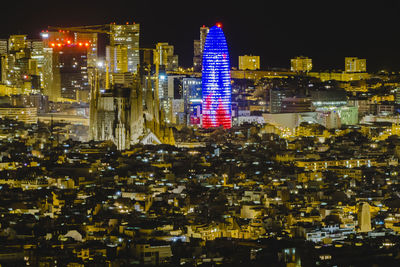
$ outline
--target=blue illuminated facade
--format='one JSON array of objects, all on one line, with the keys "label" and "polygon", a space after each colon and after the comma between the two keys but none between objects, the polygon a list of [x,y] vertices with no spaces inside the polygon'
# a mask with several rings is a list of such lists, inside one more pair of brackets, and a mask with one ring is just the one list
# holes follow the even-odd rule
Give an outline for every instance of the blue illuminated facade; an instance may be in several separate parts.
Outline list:
[{"label": "blue illuminated facade", "polygon": [[221,28],[221,25],[218,24],[210,29],[205,41],[203,53],[202,88],[202,124],[203,128],[207,128],[223,126],[224,129],[231,128],[232,123],[231,120],[231,83],[230,70],[229,53],[225,36]]}]

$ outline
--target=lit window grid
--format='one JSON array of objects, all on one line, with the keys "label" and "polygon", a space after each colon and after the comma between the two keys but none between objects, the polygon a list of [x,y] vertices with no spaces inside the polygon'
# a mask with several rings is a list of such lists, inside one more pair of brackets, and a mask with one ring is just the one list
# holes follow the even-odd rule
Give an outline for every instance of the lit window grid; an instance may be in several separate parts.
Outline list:
[{"label": "lit window grid", "polygon": [[222,30],[219,27],[215,26],[210,29],[204,46],[203,61],[202,83],[203,107],[203,127],[206,128],[222,126],[225,128],[231,128],[231,87],[230,72],[229,53],[225,37]]}]

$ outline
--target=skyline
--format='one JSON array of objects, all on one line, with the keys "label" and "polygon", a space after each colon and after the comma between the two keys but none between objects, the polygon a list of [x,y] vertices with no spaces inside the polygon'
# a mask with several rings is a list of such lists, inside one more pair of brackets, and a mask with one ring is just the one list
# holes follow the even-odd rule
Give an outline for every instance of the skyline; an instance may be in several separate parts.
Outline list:
[{"label": "skyline", "polygon": [[339,1],[328,7],[316,2],[282,4],[273,2],[258,6],[233,3],[225,3],[212,4],[207,0],[193,7],[177,2],[159,3],[155,7],[147,3],[133,1],[127,4],[122,1],[113,1],[114,5],[99,6],[93,1],[78,2],[73,0],[60,11],[49,1],[42,1],[40,6],[33,2],[23,1],[24,9],[18,9],[17,3],[8,3],[8,9],[13,10],[0,18],[1,32],[2,38],[15,33],[27,34],[32,38],[38,38],[41,30],[45,30],[49,26],[71,26],[104,24],[112,22],[122,23],[134,21],[141,24],[141,45],[146,46],[153,45],[157,42],[168,42],[173,45],[180,58],[181,65],[188,67],[192,65],[193,49],[193,40],[199,39],[199,29],[202,25],[211,26],[218,22],[222,23],[230,49],[232,66],[237,66],[238,55],[251,54],[261,56],[261,68],[281,67],[290,68],[290,58],[301,55],[312,58],[316,70],[344,69],[344,56],[355,56],[367,59],[368,71],[375,71],[386,68],[396,71],[400,69],[397,63],[400,59],[400,53],[397,48],[398,38],[396,34],[398,23],[396,19],[400,4],[393,1],[370,4]]},{"label": "skyline", "polygon": [[[72,267],[95,266],[297,266],[400,266],[400,75],[397,21],[399,4],[387,2],[370,5],[336,1],[319,3],[252,1],[238,3],[199,1],[195,2],[119,1],[71,1],[66,2],[34,1],[5,4],[0,22],[0,102],[0,266],[55,266]],[[374,72],[388,65],[399,72]]]}]

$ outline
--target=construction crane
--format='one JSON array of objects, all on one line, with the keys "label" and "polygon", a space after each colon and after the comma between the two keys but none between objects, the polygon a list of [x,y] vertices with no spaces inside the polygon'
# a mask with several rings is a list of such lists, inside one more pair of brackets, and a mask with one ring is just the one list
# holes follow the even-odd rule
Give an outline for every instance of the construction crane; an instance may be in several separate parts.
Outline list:
[{"label": "construction crane", "polygon": [[112,24],[105,24],[103,25],[98,25],[80,26],[66,27],[52,26],[48,26],[48,30],[53,31],[65,31],[76,32],[91,33],[95,33],[112,34],[111,29],[110,31],[111,25]]}]

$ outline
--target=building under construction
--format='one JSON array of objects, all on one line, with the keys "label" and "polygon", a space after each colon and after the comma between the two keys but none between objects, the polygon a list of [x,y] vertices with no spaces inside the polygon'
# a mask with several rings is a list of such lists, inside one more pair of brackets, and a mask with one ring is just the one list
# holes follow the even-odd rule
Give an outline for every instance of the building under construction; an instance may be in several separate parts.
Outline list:
[{"label": "building under construction", "polygon": [[[164,110],[160,107],[159,94],[159,73],[158,50],[151,48],[139,48],[139,24],[128,24],[118,25],[113,24],[103,25],[83,26],[63,28],[59,27],[48,27],[52,30],[56,30],[60,33],[69,33],[76,32],[81,34],[94,34],[98,33],[109,34],[111,44],[106,47],[106,59],[103,65],[106,69],[101,69],[98,64],[91,64],[92,70],[89,74],[89,80],[91,85],[90,100],[90,113],[89,136],[90,140],[101,141],[112,140],[119,150],[128,149],[131,145],[139,143],[150,144],[174,144],[172,129],[166,125]],[[139,51],[144,51],[143,60],[140,65]],[[154,61],[147,60],[152,52]]]},{"label": "building under construction", "polygon": [[155,80],[149,75],[141,75],[140,70],[137,74],[125,73],[123,78],[116,79],[109,89],[100,89],[100,82],[99,78],[95,78],[91,93],[90,112],[90,139],[98,141],[107,140],[113,141],[119,150],[124,150],[137,143],[150,144],[175,144],[172,129],[165,124],[164,113],[160,108],[158,97],[154,88]]}]

